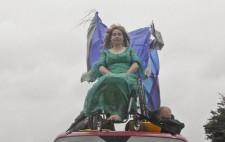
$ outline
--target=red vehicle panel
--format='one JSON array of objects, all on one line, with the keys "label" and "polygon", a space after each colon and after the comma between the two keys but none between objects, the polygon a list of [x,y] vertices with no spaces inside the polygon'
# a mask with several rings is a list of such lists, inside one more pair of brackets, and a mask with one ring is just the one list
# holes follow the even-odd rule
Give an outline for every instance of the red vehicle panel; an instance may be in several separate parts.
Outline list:
[{"label": "red vehicle panel", "polygon": [[64,132],[55,138],[54,142],[140,142],[138,141],[143,142],[188,142],[187,139],[180,135],[172,135],[168,133],[164,133],[146,132],[126,131],[110,131],[106,132],[100,131],[102,132],[74,132],[68,135],[67,136]]}]

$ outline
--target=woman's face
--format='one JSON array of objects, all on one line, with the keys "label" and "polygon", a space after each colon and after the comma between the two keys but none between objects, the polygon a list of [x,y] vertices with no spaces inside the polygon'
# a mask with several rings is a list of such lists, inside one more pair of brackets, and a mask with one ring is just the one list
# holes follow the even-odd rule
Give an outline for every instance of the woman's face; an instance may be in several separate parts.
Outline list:
[{"label": "woman's face", "polygon": [[114,29],[112,32],[111,40],[112,44],[123,44],[124,39],[123,34],[119,29]]}]

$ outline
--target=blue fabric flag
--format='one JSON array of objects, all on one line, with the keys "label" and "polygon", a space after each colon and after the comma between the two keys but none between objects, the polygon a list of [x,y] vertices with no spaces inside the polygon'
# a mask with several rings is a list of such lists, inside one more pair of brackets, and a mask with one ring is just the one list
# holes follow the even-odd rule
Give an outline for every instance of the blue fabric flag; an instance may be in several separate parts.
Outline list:
[{"label": "blue fabric flag", "polygon": [[152,23],[151,28],[152,36],[155,38],[151,41],[150,46],[150,56],[149,56],[151,67],[151,73],[150,77],[143,81],[145,91],[146,105],[148,109],[150,111],[158,109],[160,106],[161,100],[160,95],[159,78],[158,80],[159,70],[160,68],[158,54],[158,50],[161,50],[164,45],[164,43],[160,32],[155,30],[154,23]]},{"label": "blue fabric flag", "polygon": [[160,92],[158,76],[159,72],[159,62],[158,53],[156,49],[153,49],[150,53],[151,72],[151,73],[150,77],[143,80],[144,90],[146,101],[146,105],[148,110],[152,111],[158,109],[160,106],[161,101],[160,100]]}]

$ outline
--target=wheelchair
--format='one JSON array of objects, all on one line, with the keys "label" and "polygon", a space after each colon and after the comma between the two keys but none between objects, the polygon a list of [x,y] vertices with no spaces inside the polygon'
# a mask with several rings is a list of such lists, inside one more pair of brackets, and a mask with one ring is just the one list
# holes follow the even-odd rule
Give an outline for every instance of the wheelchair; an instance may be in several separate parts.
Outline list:
[{"label": "wheelchair", "polygon": [[[85,117],[82,113],[78,116],[65,133],[68,134],[78,131],[115,131],[115,127],[114,124],[121,123],[128,123],[132,122],[131,126],[126,125],[125,130],[126,131],[141,131],[142,129],[142,122],[146,122],[149,118],[149,114],[150,114],[146,106],[146,102],[144,94],[144,89],[143,84],[141,79],[139,78],[137,82],[138,82],[138,87],[137,91],[131,91],[130,97],[128,105],[126,114],[126,118],[120,121],[107,120],[110,114],[106,114],[103,110],[98,110],[90,115],[89,117]],[[136,110],[135,111],[131,109],[132,103],[135,102],[137,106]],[[88,119],[88,124],[84,124],[85,119]]]}]

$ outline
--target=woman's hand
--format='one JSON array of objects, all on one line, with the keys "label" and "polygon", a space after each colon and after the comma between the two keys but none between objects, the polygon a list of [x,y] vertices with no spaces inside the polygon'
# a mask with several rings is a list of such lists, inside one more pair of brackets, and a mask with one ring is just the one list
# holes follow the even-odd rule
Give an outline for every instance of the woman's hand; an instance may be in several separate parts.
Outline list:
[{"label": "woman's hand", "polygon": [[137,64],[136,62],[132,64],[126,73],[128,74],[135,73],[137,72],[135,71],[137,71],[139,67],[138,62]]},{"label": "woman's hand", "polygon": [[100,65],[99,70],[102,74],[111,74],[111,73],[106,67],[102,66],[101,67]]}]

